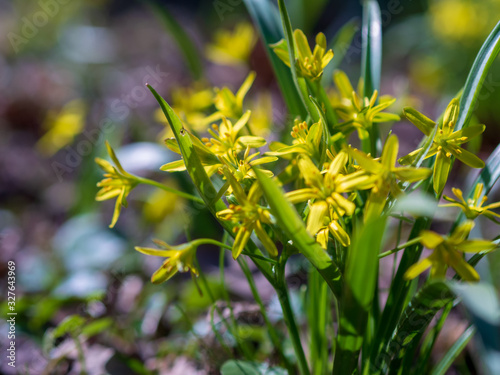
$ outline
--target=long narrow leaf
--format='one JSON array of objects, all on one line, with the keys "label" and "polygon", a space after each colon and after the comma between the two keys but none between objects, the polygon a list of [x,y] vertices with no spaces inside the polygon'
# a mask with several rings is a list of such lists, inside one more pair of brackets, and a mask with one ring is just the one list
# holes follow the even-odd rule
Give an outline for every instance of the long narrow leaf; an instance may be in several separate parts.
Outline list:
[{"label": "long narrow leaf", "polygon": [[[371,97],[372,93],[376,90],[380,91],[380,84],[382,57],[382,37],[381,14],[379,5],[376,0],[363,0],[362,45],[362,61],[361,74],[364,84],[364,91],[363,95],[366,97]],[[362,139],[362,147],[365,152],[369,152],[376,157],[381,149],[381,143],[379,137],[378,126],[372,126],[369,132],[370,134],[369,139]]]},{"label": "long narrow leaf", "polygon": [[307,231],[302,220],[295,209],[286,198],[283,191],[274,180],[266,176],[256,168],[254,168],[255,173],[263,191],[265,197],[278,224],[284,231],[291,240],[293,244],[318,270],[330,287],[336,296],[340,296],[341,276],[339,269],[330,257]]},{"label": "long narrow leaf", "polygon": [[[215,200],[218,195],[216,190],[206,172],[195,150],[189,134],[184,129],[180,120],[173,110],[163,98],[149,84],[147,86],[155,97],[168,121],[178,143],[187,170],[195,186],[210,212],[215,216],[217,212],[227,208],[221,199]],[[265,276],[272,284],[273,280],[270,265],[261,259],[251,258]],[[250,253],[259,256],[263,256],[262,253],[250,239],[247,246]],[[233,224],[227,221],[220,221],[221,224],[228,233],[234,237]]]},{"label": "long narrow leaf", "polygon": [[370,97],[374,90],[380,90],[380,82],[382,58],[382,33],[380,8],[376,0],[364,0],[363,5],[362,45],[362,76],[364,80],[364,97]]},{"label": "long narrow leaf", "polygon": [[284,37],[280,23],[279,13],[274,5],[268,0],[243,0],[250,15],[255,25],[258,29],[262,38],[267,54],[269,58],[288,109],[293,116],[299,116],[305,119],[307,115],[306,109],[298,91],[293,82],[290,70],[286,66],[275,54],[268,45],[278,42]]},{"label": "long narrow leaf", "polygon": [[309,94],[308,93],[307,85],[303,77],[298,77],[295,62],[295,45],[293,37],[293,31],[288,13],[285,4],[284,0],[278,0],[279,10],[283,28],[288,47],[290,63],[290,69],[294,84],[299,94],[301,100],[308,112],[315,122],[317,122],[319,118],[314,108],[308,98]]},{"label": "long narrow leaf", "polygon": [[196,47],[191,39],[180,24],[177,21],[164,4],[159,3],[158,0],[146,0],[154,12],[160,19],[175,41],[178,47],[182,53],[187,64],[192,74],[195,79],[201,79],[203,76],[203,70],[202,59]]},{"label": "long narrow leaf", "polygon": [[359,21],[356,19],[352,19],[340,28],[333,38],[329,46],[334,52],[334,56],[332,60],[325,68],[321,82],[325,87],[332,84],[332,75],[335,69],[339,68],[339,67],[347,53],[354,37],[354,36],[359,29]]},{"label": "long narrow leaf", "polygon": [[500,21],[490,34],[482,46],[475,60],[467,79],[460,102],[460,111],[455,130],[459,130],[463,127],[467,127],[468,125],[474,110],[483,84],[489,71],[489,70],[500,50]]},{"label": "long narrow leaf", "polygon": [[464,332],[448,351],[446,354],[438,364],[431,372],[431,375],[445,375],[450,367],[458,356],[459,356],[476,332],[475,327],[471,326]]},{"label": "long narrow leaf", "polygon": [[378,272],[378,257],[386,224],[387,217],[370,218],[354,236],[353,244],[350,249],[346,265],[343,297],[341,301],[338,340],[338,345],[336,350],[334,366],[334,373],[343,374],[352,374],[357,366],[359,353],[362,345],[369,315],[375,294]]}]

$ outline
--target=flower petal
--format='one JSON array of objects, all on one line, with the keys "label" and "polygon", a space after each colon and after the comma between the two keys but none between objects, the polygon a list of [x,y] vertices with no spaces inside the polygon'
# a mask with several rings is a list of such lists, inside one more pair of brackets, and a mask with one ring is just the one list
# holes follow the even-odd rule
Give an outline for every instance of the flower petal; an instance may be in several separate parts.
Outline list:
[{"label": "flower petal", "polygon": [[425,168],[400,167],[393,170],[395,174],[400,181],[414,182],[426,179],[432,174],[432,170]]},{"label": "flower petal", "polygon": [[324,219],[328,212],[328,205],[325,201],[321,200],[313,203],[310,207],[309,214],[307,220],[307,229],[312,236],[316,235],[320,228],[324,226]]},{"label": "flower petal", "polygon": [[453,155],[465,164],[473,168],[482,168],[486,167],[484,161],[472,153],[460,147],[457,147],[456,150],[453,148],[450,150]]},{"label": "flower petal", "polygon": [[444,238],[440,235],[439,234],[432,231],[427,230],[423,230],[420,234],[421,240],[420,238],[420,242],[427,248],[430,249],[434,249],[442,243],[444,242]]},{"label": "flower petal", "polygon": [[464,281],[473,282],[479,281],[480,277],[476,270],[469,264],[456,252],[450,252],[448,255],[448,259],[451,267],[461,276]]},{"label": "flower petal", "polygon": [[411,280],[415,278],[425,271],[433,265],[433,263],[429,258],[425,258],[413,265],[408,268],[404,275],[404,279],[409,280]]},{"label": "flower petal", "polygon": [[436,123],[421,113],[414,109],[410,107],[404,107],[403,112],[404,116],[419,129],[423,133],[427,136],[429,136],[434,128]]},{"label": "flower petal", "polygon": [[398,139],[396,135],[390,135],[387,139],[384,146],[382,153],[381,160],[382,165],[389,170],[393,169],[397,160],[397,156],[399,148],[399,143]]},{"label": "flower petal", "polygon": [[457,249],[463,252],[470,253],[476,253],[495,249],[498,246],[494,243],[486,240],[466,240],[456,246]]},{"label": "flower petal", "polygon": [[438,195],[441,194],[444,188],[447,181],[449,172],[451,167],[451,160],[449,156],[448,158],[443,150],[442,150],[437,153],[435,164],[434,166],[433,183],[434,190]]}]

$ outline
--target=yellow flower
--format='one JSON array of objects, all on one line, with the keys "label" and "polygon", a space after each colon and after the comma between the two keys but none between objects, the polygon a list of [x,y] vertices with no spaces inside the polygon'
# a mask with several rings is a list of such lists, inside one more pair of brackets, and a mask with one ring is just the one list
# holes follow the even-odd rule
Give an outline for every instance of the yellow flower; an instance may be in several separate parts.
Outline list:
[{"label": "yellow flower", "polygon": [[[483,161],[475,155],[459,146],[467,142],[472,138],[482,133],[485,129],[485,125],[473,125],[455,132],[453,131],[459,114],[459,101],[455,98],[449,104],[445,112],[443,119],[435,136],[432,144],[425,157],[428,158],[436,155],[436,160],[434,166],[433,184],[436,194],[441,194],[446,183],[451,166],[451,157],[454,156],[467,165],[474,168],[484,168],[485,165]],[[426,135],[430,137],[436,123],[417,111],[411,108],[404,108],[404,116]],[[398,161],[402,164],[410,164],[414,162],[423,148],[419,148]]]},{"label": "yellow flower", "polygon": [[158,284],[167,281],[178,272],[184,272],[191,271],[193,276],[199,276],[199,271],[196,265],[196,253],[198,246],[208,242],[202,239],[198,239],[176,246],[172,246],[160,240],[152,240],[163,249],[159,249],[140,247],[135,247],[136,250],[147,255],[158,256],[167,258],[159,269],[152,275],[151,279],[152,283]]},{"label": "yellow flower", "polygon": [[[210,176],[217,172],[224,162],[232,164],[236,170],[248,164],[253,165],[259,164],[255,160],[251,162],[249,161],[258,155],[251,155],[251,159],[247,160],[248,152],[242,161],[239,160],[237,155],[244,150],[251,148],[258,148],[263,146],[267,143],[264,138],[255,136],[243,136],[239,134],[250,118],[251,112],[247,111],[234,125],[227,118],[223,117],[220,126],[215,124],[208,131],[212,137],[199,139],[195,136],[186,130],[190,136],[194,147],[208,175]],[[183,159],[163,165],[160,169],[169,172],[183,171],[186,169]],[[169,138],[166,142],[167,147],[173,151],[179,154],[181,153],[175,138]],[[269,162],[274,160],[263,158],[260,164]]]},{"label": "yellow flower", "polygon": [[[275,157],[266,157],[258,158],[260,151],[250,155],[250,148],[248,145],[242,160],[235,156],[234,154],[226,156],[221,157],[228,168],[237,181],[241,182],[246,179],[257,179],[254,170],[253,172],[253,167],[259,165],[270,163],[275,161],[279,158]],[[271,171],[264,169],[259,169],[262,173],[269,177],[273,177],[274,175]]]},{"label": "yellow flower", "polygon": [[207,124],[225,117],[233,119],[239,119],[243,114],[243,101],[247,93],[251,87],[254,81],[256,76],[255,72],[250,72],[249,74],[238,90],[235,95],[229,88],[225,87],[221,89],[215,89],[215,96],[213,101],[217,111],[211,115],[204,119],[204,123]]},{"label": "yellow flower", "polygon": [[214,36],[214,42],[206,47],[206,56],[213,62],[224,65],[231,65],[244,63],[248,62],[250,55],[257,40],[252,25],[246,22],[243,22],[238,24],[232,32],[227,30],[217,30]]},{"label": "yellow flower", "polygon": [[251,129],[252,133],[258,136],[267,137],[271,132],[271,128],[273,121],[273,114],[272,97],[269,92],[263,92],[258,95],[256,99],[253,100],[249,106],[252,112],[252,117],[249,124]]},{"label": "yellow flower", "polygon": [[[197,131],[201,131],[204,130],[206,114],[205,113],[213,104],[214,95],[212,89],[208,87],[205,83],[199,82],[195,82],[192,86],[186,87],[174,87],[171,92],[172,107],[179,117],[193,129]],[[154,114],[155,119],[159,122],[167,124],[165,116],[159,107]],[[163,139],[172,134],[169,126],[167,126],[162,136]]]},{"label": "yellow flower", "polygon": [[427,269],[431,267],[431,278],[445,278],[446,272],[449,266],[453,268],[465,281],[478,281],[480,277],[473,267],[464,260],[462,253],[475,253],[493,250],[498,246],[495,243],[484,240],[468,240],[466,239],[475,224],[471,221],[467,221],[461,225],[449,236],[442,236],[432,231],[422,231],[420,242],[426,247],[434,250],[430,256],[411,266],[406,272],[404,276],[407,280],[415,278]]},{"label": "yellow flower", "polygon": [[302,154],[298,160],[298,167],[308,187],[289,192],[285,196],[294,204],[310,200],[309,214],[307,220],[307,230],[313,235],[318,234],[317,241],[325,248],[328,241],[328,231],[344,246],[349,246],[350,242],[349,236],[339,223],[338,221],[343,215],[352,216],[356,207],[354,203],[342,194],[356,189],[363,188],[368,176],[361,176],[353,183],[346,182],[343,173],[348,159],[347,153],[341,151],[333,160],[330,164],[329,168],[323,175],[308,156]]},{"label": "yellow flower", "polygon": [[73,100],[65,105],[59,113],[50,112],[44,122],[44,127],[48,128],[48,130],[37,143],[37,147],[44,155],[51,156],[64,147],[70,144],[79,133],[81,132],[85,125],[85,106],[83,100]]},{"label": "yellow flower", "polygon": [[127,208],[127,202],[126,198],[130,192],[138,183],[138,182],[134,176],[126,172],[122,167],[109,143],[106,140],[106,145],[108,153],[115,165],[114,166],[106,160],[96,157],[95,162],[107,173],[103,174],[105,178],[96,185],[101,188],[96,195],[96,201],[103,201],[117,197],[113,216],[111,224],[109,226],[111,229],[116,223],[120,214],[122,206]]},{"label": "yellow flower", "polygon": [[395,167],[399,145],[398,139],[396,135],[390,135],[386,141],[379,162],[370,156],[356,149],[348,149],[349,154],[354,158],[362,169],[360,172],[355,172],[345,183],[350,183],[357,178],[357,174],[361,175],[367,172],[372,175],[371,179],[373,187],[365,209],[365,217],[380,215],[385,205],[388,194],[391,193],[396,196],[402,191],[398,185],[397,181],[410,182],[414,182],[428,178],[431,174],[431,170],[426,168],[400,167]]},{"label": "yellow flower", "polygon": [[363,84],[361,80],[358,85],[358,93],[354,90],[347,75],[343,71],[337,70],[334,73],[333,78],[339,92],[339,94],[335,94],[331,96],[332,105],[338,115],[344,122],[337,125],[338,129],[345,134],[347,134],[356,129],[360,139],[365,139],[369,136],[368,132],[374,123],[397,121],[401,118],[396,114],[385,112],[381,112],[396,102],[396,99],[388,96],[380,98],[380,104],[375,105],[378,97],[378,92],[376,89],[371,97],[363,97]]},{"label": "yellow flower", "polygon": [[468,219],[472,220],[476,219],[479,215],[483,215],[496,222],[499,223],[494,217],[500,218],[500,215],[490,210],[492,209],[500,207],[500,202],[495,203],[485,206],[482,205],[487,201],[487,196],[483,195],[484,184],[478,183],[474,191],[473,197],[466,201],[461,190],[456,188],[452,188],[453,193],[459,200],[451,198],[445,195],[444,199],[453,203],[441,205],[439,207],[457,207],[461,208],[467,218]]},{"label": "yellow flower", "polygon": [[500,11],[500,5],[497,0],[484,0],[480,1],[458,0],[435,0],[430,3],[429,9],[429,13],[433,30],[435,34],[447,43],[452,42],[459,43],[463,45],[470,45],[480,41],[483,41],[498,20],[496,16]]},{"label": "yellow flower", "polygon": [[319,122],[312,124],[309,128],[306,122],[300,122],[296,120],[291,132],[291,135],[294,139],[291,146],[278,142],[272,142],[270,145],[271,152],[267,152],[266,155],[277,156],[283,156],[293,154],[304,154],[315,160],[319,160],[319,152],[323,130],[321,119]]},{"label": "yellow flower", "polygon": [[[295,30],[293,35],[296,53],[296,59],[295,64],[298,76],[306,78],[312,81],[318,81],[322,76],[323,70],[328,64],[330,62],[334,55],[332,50],[327,50],[326,36],[322,33],[318,33],[316,37],[316,44],[312,52],[308,42],[308,41],[304,33],[299,29]],[[286,40],[283,39],[271,46],[276,54],[286,65],[290,67],[289,52],[288,46]]]},{"label": "yellow flower", "polygon": [[227,209],[217,212],[217,217],[222,220],[230,221],[239,225],[235,228],[236,236],[233,244],[232,253],[234,260],[238,257],[244,249],[253,231],[255,233],[270,256],[277,257],[278,253],[275,243],[269,236],[262,225],[271,223],[271,217],[268,210],[258,205],[262,192],[258,182],[254,182],[247,195],[241,186],[227,168],[223,168],[223,172],[232,187],[233,193],[239,205],[230,204]]}]

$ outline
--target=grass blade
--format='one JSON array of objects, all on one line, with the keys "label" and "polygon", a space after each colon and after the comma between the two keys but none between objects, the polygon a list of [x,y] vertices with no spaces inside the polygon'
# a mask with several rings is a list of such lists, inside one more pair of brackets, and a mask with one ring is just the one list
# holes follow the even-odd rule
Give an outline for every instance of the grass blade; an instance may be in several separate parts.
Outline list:
[{"label": "grass blade", "polygon": [[[362,59],[361,74],[364,84],[364,97],[371,97],[372,93],[376,90],[380,91],[380,84],[382,57],[382,37],[381,14],[379,5],[376,0],[363,0],[363,7],[362,38]],[[379,131],[377,126],[373,126],[369,131],[370,135],[368,139],[362,140],[362,149],[366,152],[370,152],[373,156],[377,156],[382,148],[379,136]]]},{"label": "grass blade", "polygon": [[469,73],[460,101],[460,111],[455,130],[459,130],[464,127],[467,127],[474,111],[482,86],[492,64],[500,51],[500,21],[490,34],[482,46],[477,56]]},{"label": "grass blade", "polygon": [[278,0],[279,10],[283,28],[288,47],[290,63],[290,69],[294,84],[302,102],[311,118],[316,122],[320,119],[319,118],[314,108],[308,98],[309,94],[308,93],[307,85],[304,78],[298,77],[295,64],[295,45],[293,37],[293,31],[288,13],[285,4],[284,0]]},{"label": "grass blade", "polygon": [[340,28],[333,38],[329,46],[334,52],[334,56],[332,60],[325,68],[321,82],[325,87],[330,85],[333,83],[332,76],[335,69],[339,68],[339,67],[347,53],[354,37],[359,28],[359,23],[357,19],[352,19]]},{"label": "grass blade", "polygon": [[363,0],[363,7],[362,42],[362,68],[361,75],[364,81],[364,97],[370,97],[374,90],[380,90],[380,83],[382,56],[382,33],[380,8],[376,0]]},{"label": "grass blade", "polygon": [[318,270],[336,296],[340,296],[341,288],[341,275],[339,269],[330,257],[307,231],[302,220],[295,209],[286,198],[283,191],[274,180],[266,176],[256,168],[254,169],[265,197],[278,224],[284,231],[293,244]]},{"label": "grass blade", "polygon": [[357,366],[359,354],[362,345],[369,314],[375,294],[378,272],[378,258],[386,223],[388,217],[377,217],[367,221],[359,231],[355,232],[353,243],[349,251],[349,255],[346,263],[345,278],[342,299],[340,303],[340,313],[338,339],[338,344],[335,356],[334,367],[334,374],[350,374],[354,372]]},{"label": "grass blade", "polygon": [[443,358],[438,364],[431,372],[431,375],[446,375],[447,371],[454,361],[460,354],[474,335],[476,331],[474,327],[470,326],[451,347]]},{"label": "grass blade", "polygon": [[279,14],[275,6],[268,0],[243,0],[250,15],[255,25],[258,29],[262,38],[267,54],[272,66],[279,86],[288,109],[293,116],[299,116],[305,120],[307,114],[305,106],[293,82],[291,74],[288,68],[275,54],[271,49],[269,45],[277,42],[283,38],[283,33],[281,28]]},{"label": "grass blade", "polygon": [[203,70],[202,59],[195,45],[189,36],[175,18],[169,11],[166,5],[160,3],[156,0],[145,0],[150,6],[154,14],[156,14],[170,33],[182,53],[187,64],[193,76],[193,78],[197,80],[203,78]]},{"label": "grass blade", "polygon": [[[210,179],[206,173],[200,160],[195,151],[193,144],[189,135],[184,129],[180,120],[173,110],[163,98],[149,84],[147,86],[155,97],[168,121],[178,143],[187,170],[197,190],[204,201],[206,206],[212,214],[216,217],[216,212],[226,209],[226,205],[219,199],[214,201],[218,194]],[[272,285],[274,281],[269,263],[263,260],[252,258],[254,262]],[[262,253],[250,239],[247,246],[249,253],[263,257]],[[234,237],[233,224],[227,221],[220,221],[220,223],[227,232]]]}]

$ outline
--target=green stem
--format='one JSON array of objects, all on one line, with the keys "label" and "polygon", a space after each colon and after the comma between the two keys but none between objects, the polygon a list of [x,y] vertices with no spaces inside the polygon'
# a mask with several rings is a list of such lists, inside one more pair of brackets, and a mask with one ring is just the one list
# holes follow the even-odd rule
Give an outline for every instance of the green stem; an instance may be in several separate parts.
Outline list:
[{"label": "green stem", "polygon": [[[235,339],[238,348],[244,356],[245,358],[250,359],[254,359],[248,348],[239,338],[238,333],[234,329],[224,318],[222,312],[220,308],[216,303],[215,297],[212,293],[208,283],[204,275],[199,266],[197,260],[196,263],[197,267],[200,271],[199,272],[200,279],[215,309],[219,315],[222,322],[228,331],[232,334]],[[216,328],[213,324],[212,327],[215,335],[217,335]],[[211,318],[213,322],[213,315]]]},{"label": "green stem", "polygon": [[73,335],[73,340],[74,340],[78,355],[78,361],[80,362],[81,368],[80,375],[87,375],[86,367],[85,363],[85,359],[83,349],[79,338],[76,334],[74,337]]},{"label": "green stem", "polygon": [[287,327],[299,367],[299,371],[301,375],[310,375],[308,364],[304,352],[301,342],[299,331],[297,325],[293,311],[291,307],[288,291],[285,280],[285,267],[286,259],[282,254],[282,261],[280,261],[277,267],[277,276],[276,289],[283,313],[284,320]]},{"label": "green stem", "polygon": [[[211,239],[201,239],[193,241],[193,243],[197,243],[197,245],[206,244],[210,244],[215,245],[228,250],[232,250],[232,247],[228,245],[218,241]],[[251,258],[253,258],[261,260],[275,264],[277,264],[277,261],[270,258],[269,258],[255,254],[250,253],[245,250],[241,253],[248,256]]]},{"label": "green stem", "polygon": [[380,254],[378,256],[379,259],[388,256],[406,248],[419,242],[421,238],[422,237],[417,237],[405,243],[400,245],[393,249]]},{"label": "green stem", "polygon": [[178,190],[167,186],[156,181],[142,177],[134,176],[134,177],[137,182],[154,186],[163,190],[177,195],[184,198],[189,199],[197,203],[205,204],[204,203],[204,201],[200,198],[195,196]]},{"label": "green stem", "polygon": [[285,355],[282,347],[280,338],[275,328],[268,318],[266,309],[257,288],[252,274],[245,259],[241,257],[237,259],[242,270],[246,277],[251,290],[253,296],[259,307],[265,323],[268,330],[268,334],[272,343],[279,354],[284,364],[287,369],[289,374],[293,374],[295,372],[295,368],[293,365]]}]

